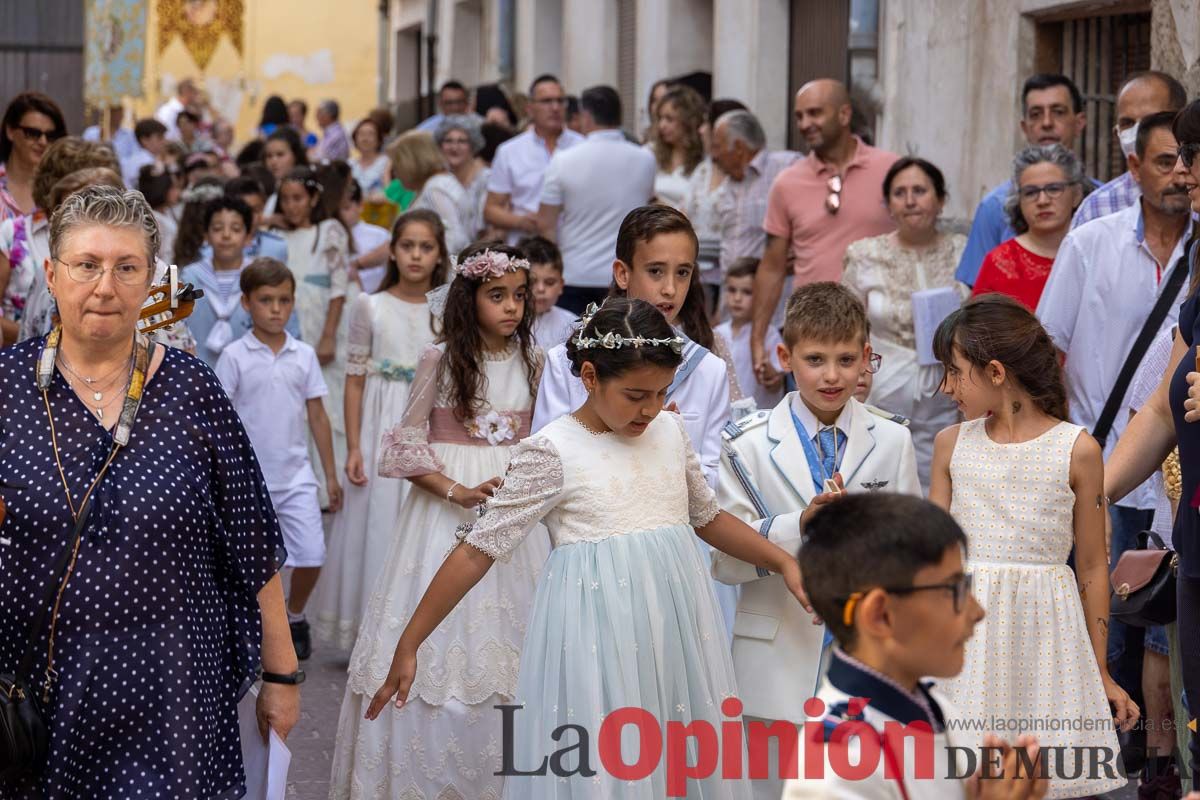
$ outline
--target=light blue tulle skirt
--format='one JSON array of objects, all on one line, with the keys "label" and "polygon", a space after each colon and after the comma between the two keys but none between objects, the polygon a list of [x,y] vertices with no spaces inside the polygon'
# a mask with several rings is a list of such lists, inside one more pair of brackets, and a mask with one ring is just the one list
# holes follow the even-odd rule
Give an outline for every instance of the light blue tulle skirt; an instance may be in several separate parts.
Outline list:
[{"label": "light blue tulle skirt", "polygon": [[[505,780],[505,796],[511,800],[554,798],[612,798],[647,800],[667,797],[669,772],[685,781],[685,770],[712,772],[706,777],[686,778],[684,793],[690,798],[749,799],[750,783],[721,775],[725,748],[737,751],[736,760],[745,765],[740,716],[723,714],[721,701],[736,695],[736,684],[724,626],[707,569],[693,541],[695,534],[689,526],[672,526],[554,548],[541,574],[524,645],[515,704],[523,706],[510,712],[506,749],[516,770],[537,770],[549,756],[546,775],[510,776]],[[604,746],[602,724],[616,711],[633,707],[608,720],[613,744]],[[698,735],[689,738],[669,722],[693,725]],[[643,724],[616,726],[615,721],[640,717]],[[587,768],[596,774],[554,774]],[[620,773],[618,761],[631,767],[631,775]],[[672,754],[669,741],[679,742]]]}]

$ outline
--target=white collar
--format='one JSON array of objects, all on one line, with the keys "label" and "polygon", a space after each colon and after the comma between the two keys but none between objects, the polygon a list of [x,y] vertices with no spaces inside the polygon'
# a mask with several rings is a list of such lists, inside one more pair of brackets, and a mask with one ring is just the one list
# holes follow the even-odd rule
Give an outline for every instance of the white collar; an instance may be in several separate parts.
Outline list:
[{"label": "white collar", "polygon": [[[252,329],[244,333],[243,339],[247,348],[251,350],[264,350],[275,355],[269,346],[258,338]],[[297,340],[289,333],[285,330],[285,342],[282,348],[280,349],[279,354],[297,349]]]},{"label": "white collar", "polygon": [[[812,439],[816,439],[819,431],[826,426],[818,420],[816,416],[802,399],[800,394],[797,390],[794,394],[791,405],[794,412]],[[852,412],[851,406],[853,398],[844,406],[834,424],[837,429],[847,436],[850,429]]]}]

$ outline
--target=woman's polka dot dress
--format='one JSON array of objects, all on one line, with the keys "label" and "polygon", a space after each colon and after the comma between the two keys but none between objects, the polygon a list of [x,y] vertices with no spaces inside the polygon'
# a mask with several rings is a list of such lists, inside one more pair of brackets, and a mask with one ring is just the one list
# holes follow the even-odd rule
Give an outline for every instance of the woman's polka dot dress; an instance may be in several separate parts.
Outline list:
[{"label": "woman's polka dot dress", "polygon": [[[0,798],[241,798],[245,786],[235,706],[252,681],[259,659],[261,624],[256,595],[283,563],[283,540],[249,439],[215,376],[201,361],[171,348],[147,386],[129,445],[121,450],[96,491],[75,571],[66,590],[58,621],[55,666],[59,673],[46,711],[52,737],[48,762],[40,778],[0,784]],[[46,410],[35,382],[35,366],[44,338],[0,350],[0,493],[9,509],[0,531],[0,672],[15,671],[27,642],[36,604],[44,600],[55,562],[67,545],[73,523],[53,453]],[[58,373],[49,392],[61,461],[76,506],[110,451],[111,438]],[[46,661],[47,618],[29,681],[39,687]]]}]

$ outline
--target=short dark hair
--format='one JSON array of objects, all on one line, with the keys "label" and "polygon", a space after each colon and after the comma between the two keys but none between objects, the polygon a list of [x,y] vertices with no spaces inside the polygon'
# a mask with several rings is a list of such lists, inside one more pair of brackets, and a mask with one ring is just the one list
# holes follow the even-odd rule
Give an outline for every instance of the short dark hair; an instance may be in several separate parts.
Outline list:
[{"label": "short dark hair", "polygon": [[357,204],[363,202],[364,196],[361,184],[352,177],[346,183],[346,194],[350,202]]},{"label": "short dark hair", "polygon": [[147,118],[138,121],[135,125],[134,129],[135,137],[140,144],[145,140],[155,135],[164,135],[168,132],[166,126],[154,118]]},{"label": "short dark hair", "polygon": [[216,214],[223,211],[231,211],[238,214],[242,219],[247,232],[251,231],[253,220],[253,213],[248,205],[239,197],[226,194],[209,202],[205,208],[203,220],[206,232]]},{"label": "short dark hair", "polygon": [[616,90],[610,86],[604,85],[598,85],[584,90],[580,97],[580,110],[591,114],[597,125],[604,127],[620,127],[622,119],[622,109],[620,97]]},{"label": "short dark hair", "polygon": [[1173,133],[1173,124],[1179,112],[1167,110],[1147,115],[1139,121],[1135,142],[1135,151],[1139,159],[1144,158],[1147,146],[1152,132],[1158,129],[1165,129]]},{"label": "short dark hair", "polygon": [[884,492],[849,495],[820,509],[805,526],[799,557],[804,588],[817,614],[825,623],[840,645],[844,647],[854,644],[856,632],[843,620],[844,607],[852,594],[880,587],[902,588],[912,586],[917,571],[941,563],[950,547],[968,548],[966,535],[949,513],[920,497]]},{"label": "short dark hair", "polygon": [[758,258],[750,257],[741,257],[736,259],[726,272],[725,278],[740,278],[749,277],[753,278],[756,274],[760,261]]},{"label": "short dark hair", "polygon": [[711,129],[720,117],[727,112],[738,110],[748,111],[749,110],[741,101],[731,98],[720,98],[710,101],[707,117],[708,123]]},{"label": "short dark hair", "polygon": [[0,163],[6,162],[11,154],[12,144],[7,132],[7,127],[17,127],[25,114],[31,112],[40,113],[50,118],[54,127],[50,140],[52,142],[67,135],[67,129],[62,111],[52,98],[40,92],[24,92],[14,97],[5,110],[0,127]]},{"label": "short dark hair", "polygon": [[1044,90],[1059,86],[1066,87],[1071,97],[1073,110],[1077,114],[1083,111],[1083,100],[1082,95],[1074,82],[1065,75],[1054,73],[1039,73],[1028,78],[1024,83],[1021,96],[1022,102],[1022,114],[1025,114],[1027,96],[1030,92]]},{"label": "short dark hair", "polygon": [[790,349],[799,341],[805,339],[823,342],[844,342],[859,336],[863,344],[870,339],[870,324],[862,303],[845,287],[837,283],[825,281],[807,284],[796,290],[788,300],[782,335],[786,346]]},{"label": "short dark hair", "polygon": [[1200,99],[1191,102],[1177,114],[1173,124],[1173,132],[1179,146],[1188,143],[1200,143]]},{"label": "short dark hair", "polygon": [[559,272],[563,272],[563,265],[561,252],[555,243],[541,236],[529,236],[520,240],[517,245],[517,249],[523,253],[525,258],[533,264],[546,264],[551,266]]},{"label": "short dark hair", "polygon": [[[598,339],[609,333],[625,337],[639,336],[650,339],[671,339],[677,335],[661,312],[654,306],[644,300],[610,297],[581,329],[582,336],[591,339]],[[644,365],[652,365],[676,369],[682,361],[682,354],[667,345],[608,348],[601,346],[582,348],[576,345],[574,333],[566,343],[566,352],[573,374],[578,377],[585,362],[591,362],[596,369],[597,377],[602,381],[619,376]]]},{"label": "short dark hair", "polygon": [[442,93],[448,90],[456,91],[460,91],[464,93],[468,93],[466,86],[457,80],[452,79],[444,82],[439,88],[438,92],[439,98]]},{"label": "short dark hair", "polygon": [[306,101],[300,98],[297,98],[287,102],[287,106],[297,105],[301,109],[302,115],[306,116],[308,112],[308,106]]},{"label": "short dark hair", "polygon": [[562,84],[558,77],[549,73],[543,73],[535,78],[530,85],[529,94],[531,98],[535,91],[536,87],[543,83],[552,82],[560,86],[561,88]]},{"label": "short dark hair", "polygon": [[198,125],[201,121],[200,116],[194,112],[186,108],[178,113],[176,117],[176,123],[183,119],[186,119],[194,124]]},{"label": "short dark hair", "polygon": [[1118,90],[1118,95],[1132,83],[1142,80],[1155,80],[1162,84],[1168,91],[1168,108],[1164,110],[1178,111],[1187,105],[1187,91],[1180,81],[1173,76],[1165,72],[1157,70],[1146,70],[1134,73],[1127,77],[1121,84]]},{"label": "short dark hair", "polygon": [[296,285],[295,275],[283,263],[275,259],[267,257],[257,257],[242,272],[240,278],[240,289],[243,295],[247,297],[259,288],[279,286],[289,282],[294,293]]},{"label": "short dark hair", "polygon": [[158,164],[153,163],[143,165],[139,170],[136,188],[145,198],[148,205],[155,210],[161,210],[168,200],[169,193],[175,182],[174,176]]},{"label": "short dark hair", "polygon": [[265,198],[269,195],[260,181],[252,175],[245,174],[231,179],[226,183],[224,188],[226,196],[240,198],[250,195],[257,195]]},{"label": "short dark hair", "polygon": [[888,201],[893,182],[900,172],[911,167],[916,167],[922,170],[930,180],[938,199],[944,201],[947,195],[944,175],[938,167],[925,159],[914,156],[904,156],[895,161],[885,175],[882,190],[885,203]]},{"label": "short dark hair", "polygon": [[615,257],[632,268],[634,252],[638,243],[648,242],[658,235],[683,232],[689,234],[696,246],[698,256],[699,247],[698,238],[688,217],[673,207],[661,204],[649,204],[633,209],[623,219],[618,232]]}]

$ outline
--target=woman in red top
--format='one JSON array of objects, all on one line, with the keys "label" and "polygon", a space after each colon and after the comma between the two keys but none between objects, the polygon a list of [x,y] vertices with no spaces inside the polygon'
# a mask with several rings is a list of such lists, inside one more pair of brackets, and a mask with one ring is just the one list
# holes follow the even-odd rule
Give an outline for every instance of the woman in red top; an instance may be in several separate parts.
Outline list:
[{"label": "woman in red top", "polygon": [[1011,225],[1017,236],[1000,244],[985,256],[972,295],[998,292],[1015,298],[1032,311],[1036,308],[1060,245],[1070,228],[1074,211],[1082,201],[1087,184],[1078,159],[1073,152],[1059,144],[1028,147],[1018,153],[1014,161],[1014,177],[1005,207]]}]

